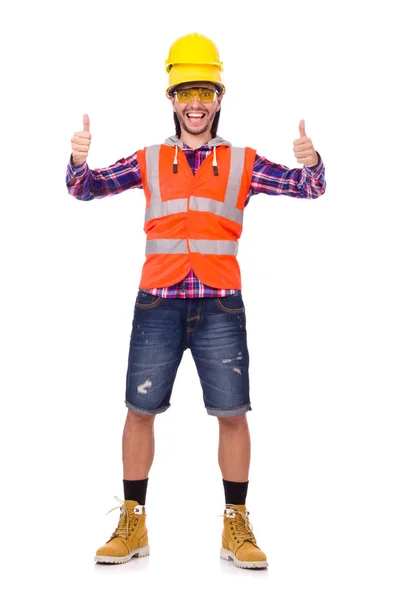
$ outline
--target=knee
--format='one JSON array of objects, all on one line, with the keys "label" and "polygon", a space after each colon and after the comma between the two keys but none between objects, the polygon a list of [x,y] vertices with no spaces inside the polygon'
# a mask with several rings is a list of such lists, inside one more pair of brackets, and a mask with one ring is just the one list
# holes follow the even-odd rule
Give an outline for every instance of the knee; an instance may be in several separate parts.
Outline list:
[{"label": "knee", "polygon": [[247,416],[244,412],[244,414],[235,416],[223,417],[218,417],[219,427],[222,428],[229,428],[240,429],[248,427]]},{"label": "knee", "polygon": [[126,425],[133,426],[152,426],[156,415],[151,415],[147,414],[137,413],[129,409],[128,408],[126,419]]}]

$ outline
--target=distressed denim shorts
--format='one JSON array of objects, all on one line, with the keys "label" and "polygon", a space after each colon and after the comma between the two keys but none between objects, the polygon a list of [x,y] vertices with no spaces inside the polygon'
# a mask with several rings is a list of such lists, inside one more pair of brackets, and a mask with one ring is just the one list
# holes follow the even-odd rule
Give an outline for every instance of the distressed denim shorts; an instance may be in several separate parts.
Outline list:
[{"label": "distressed denim shorts", "polygon": [[[126,383],[126,406],[134,412],[153,415],[169,409],[172,390],[179,365],[185,350],[189,348],[192,354],[202,388],[204,404],[208,414],[216,416],[230,416],[239,415],[251,410],[249,391],[249,356],[247,342],[245,307],[240,289],[227,297],[182,299],[157,296],[138,290],[135,303],[130,342]],[[186,397],[187,403],[192,396],[188,390]]]}]

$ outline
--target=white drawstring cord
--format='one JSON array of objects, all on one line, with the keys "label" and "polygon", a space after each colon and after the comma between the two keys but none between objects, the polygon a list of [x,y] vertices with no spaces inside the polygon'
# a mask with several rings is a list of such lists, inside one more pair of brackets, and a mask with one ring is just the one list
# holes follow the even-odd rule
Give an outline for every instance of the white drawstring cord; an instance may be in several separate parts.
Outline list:
[{"label": "white drawstring cord", "polygon": [[[219,174],[216,155],[216,146],[214,146],[213,151],[213,172],[215,176],[218,176]],[[178,173],[178,158],[177,160],[178,154],[178,145],[175,145],[175,152],[173,164],[173,174]]]},{"label": "white drawstring cord", "polygon": [[177,157],[178,151],[178,147],[179,146],[175,145],[175,153],[173,165],[173,173],[177,173],[178,171],[178,162]]},{"label": "white drawstring cord", "polygon": [[217,163],[216,154],[216,146],[214,146],[213,151],[213,171],[215,176],[217,176],[219,175]]}]

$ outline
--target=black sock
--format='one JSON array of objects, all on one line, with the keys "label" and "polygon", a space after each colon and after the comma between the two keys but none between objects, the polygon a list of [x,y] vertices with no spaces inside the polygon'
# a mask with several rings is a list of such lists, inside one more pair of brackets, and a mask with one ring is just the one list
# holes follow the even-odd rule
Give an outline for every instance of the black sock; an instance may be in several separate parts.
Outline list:
[{"label": "black sock", "polygon": [[124,490],[124,500],[133,500],[137,501],[141,505],[145,505],[147,485],[148,483],[148,478],[141,480],[123,480]]},{"label": "black sock", "polygon": [[224,490],[225,494],[225,504],[234,504],[245,505],[248,486],[248,482],[235,482],[227,481],[223,479]]}]

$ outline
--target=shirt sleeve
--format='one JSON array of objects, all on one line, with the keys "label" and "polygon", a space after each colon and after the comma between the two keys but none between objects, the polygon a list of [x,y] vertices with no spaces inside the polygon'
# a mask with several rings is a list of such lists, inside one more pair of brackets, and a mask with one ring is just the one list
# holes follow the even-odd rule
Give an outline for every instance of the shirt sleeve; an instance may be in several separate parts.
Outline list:
[{"label": "shirt sleeve", "polygon": [[326,188],[325,175],[325,168],[320,154],[317,152],[318,158],[318,162],[316,166],[290,169],[286,166],[274,163],[263,157],[256,155],[251,181],[250,196],[260,193],[264,193],[270,195],[284,195],[302,198],[314,199],[325,193]]},{"label": "shirt sleeve", "polygon": [[105,196],[117,194],[131,188],[142,188],[142,179],[137,158],[137,151],[127,158],[122,158],[115,163],[106,168],[90,169],[86,161],[81,166],[75,166],[72,161],[72,153],[70,156],[66,171],[66,185],[68,193],[77,199],[86,201]]}]

